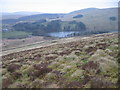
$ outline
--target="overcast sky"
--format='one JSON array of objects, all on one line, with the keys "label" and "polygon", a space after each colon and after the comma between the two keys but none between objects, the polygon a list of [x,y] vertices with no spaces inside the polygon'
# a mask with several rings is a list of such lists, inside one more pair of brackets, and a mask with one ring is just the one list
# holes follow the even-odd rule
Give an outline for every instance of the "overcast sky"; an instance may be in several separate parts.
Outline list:
[{"label": "overcast sky", "polygon": [[37,12],[52,13],[66,13],[76,10],[80,10],[80,9],[93,7],[98,8],[104,8],[117,7],[118,5],[118,1],[120,0],[0,0],[0,6],[2,6],[2,11],[5,12],[10,12],[25,11],[33,11]]}]

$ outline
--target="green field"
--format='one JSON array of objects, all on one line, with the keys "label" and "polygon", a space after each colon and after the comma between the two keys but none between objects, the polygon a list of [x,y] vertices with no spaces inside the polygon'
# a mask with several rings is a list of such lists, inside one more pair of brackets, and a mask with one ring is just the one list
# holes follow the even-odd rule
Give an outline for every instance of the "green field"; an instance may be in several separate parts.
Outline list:
[{"label": "green field", "polygon": [[29,33],[28,33],[21,31],[10,31],[8,32],[2,32],[2,38],[12,39],[16,39],[19,38],[17,39],[22,38],[29,37],[27,36],[31,34]]}]

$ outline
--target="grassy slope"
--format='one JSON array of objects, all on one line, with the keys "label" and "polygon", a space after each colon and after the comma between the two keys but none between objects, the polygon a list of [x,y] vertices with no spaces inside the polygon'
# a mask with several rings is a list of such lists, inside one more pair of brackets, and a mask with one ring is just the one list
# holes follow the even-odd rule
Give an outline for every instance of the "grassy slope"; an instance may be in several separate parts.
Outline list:
[{"label": "grassy slope", "polygon": [[[109,8],[107,9],[102,9],[88,10],[87,11],[85,10],[74,12],[70,13],[65,16],[63,16],[65,17],[61,19],[65,21],[77,20],[75,21],[80,21],[86,24],[88,30],[94,30],[94,26],[95,28],[95,30],[118,30],[118,19],[115,21],[111,21],[110,22],[109,17],[116,16],[114,17],[118,18],[118,9],[116,8]],[[72,18],[75,16],[80,14],[84,15],[83,16],[82,18],[76,18],[78,19]]]},{"label": "grassy slope", "polygon": [[117,63],[118,43],[117,34],[105,34],[101,35],[93,36],[81,39],[79,38],[78,40],[59,44],[57,44],[49,46],[36,49],[29,50],[16,53],[9,54],[2,57],[3,67],[2,71],[3,79],[2,85],[5,87],[14,88],[12,87],[22,88],[26,87],[33,88],[39,88],[43,87],[46,88],[73,87],[91,88],[96,87],[100,88],[103,87],[113,87],[111,88],[117,87],[117,83],[116,85],[118,79],[117,74]]}]

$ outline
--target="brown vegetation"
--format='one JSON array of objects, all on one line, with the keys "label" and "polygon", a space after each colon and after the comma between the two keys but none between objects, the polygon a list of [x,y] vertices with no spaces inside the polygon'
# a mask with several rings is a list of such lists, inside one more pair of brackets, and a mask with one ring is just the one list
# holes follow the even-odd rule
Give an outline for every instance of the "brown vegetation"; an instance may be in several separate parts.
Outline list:
[{"label": "brown vegetation", "polygon": [[118,49],[117,45],[114,44],[118,42],[117,39],[117,34],[104,34],[102,35],[92,36],[88,38],[84,38],[82,39],[77,37],[77,40],[71,41],[72,42],[61,43],[44,47],[33,49],[23,51],[9,54],[7,55],[2,56],[3,79],[2,86],[3,84],[3,88],[32,88],[53,88],[51,87],[60,88],[111,88],[115,88],[119,87],[117,86],[119,82],[117,72],[118,68],[117,64],[118,54]]}]

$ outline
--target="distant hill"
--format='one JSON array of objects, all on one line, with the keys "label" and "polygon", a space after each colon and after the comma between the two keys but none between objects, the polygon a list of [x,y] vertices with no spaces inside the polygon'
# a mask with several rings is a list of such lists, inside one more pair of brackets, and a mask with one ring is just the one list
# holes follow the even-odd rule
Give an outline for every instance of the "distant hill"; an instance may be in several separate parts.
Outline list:
[{"label": "distant hill", "polygon": [[15,24],[16,22],[23,21],[36,21],[42,19],[54,19],[64,16],[66,14],[51,14],[47,13],[49,14],[45,13],[47,14],[40,14],[32,15],[21,17],[17,19],[6,19],[2,20],[3,24]]},{"label": "distant hill", "polygon": [[2,19],[17,19],[21,17],[26,16],[38,14],[43,14],[40,12],[31,12],[21,11],[19,12],[10,12],[12,13],[4,12],[2,14]]},{"label": "distant hill", "polygon": [[98,10],[98,8],[88,8],[84,9],[78,10],[68,13],[71,14],[76,13],[89,11]]},{"label": "distant hill", "polygon": [[42,12],[29,12],[25,11],[21,11],[19,12],[13,12],[7,13],[9,12],[3,12],[2,15],[29,15],[40,14]]},{"label": "distant hill", "polygon": [[[71,12],[66,15],[62,18],[60,19],[63,21],[72,21],[74,20],[80,22],[80,21],[84,23],[87,27],[88,30],[118,30],[118,9],[116,8],[108,8],[104,9],[90,8],[86,8],[88,9],[84,9]],[[78,15],[82,15],[82,17],[80,18],[72,18]],[[111,19],[110,21],[110,17],[113,17],[117,19],[113,21]]]},{"label": "distant hill", "polygon": [[[67,22],[72,21],[81,22],[85,24],[86,28],[86,30],[90,31],[94,30],[93,31],[103,30],[101,31],[108,30],[118,30],[118,8],[107,8],[103,9],[93,8],[86,8],[88,9],[83,9],[71,12],[66,14],[56,13],[55,14],[49,13],[40,14],[32,15],[21,17],[17,19],[9,19],[3,20],[3,24],[15,24],[21,22],[21,23],[24,22],[28,22],[33,21],[35,22],[42,19],[46,19],[48,23],[49,22],[50,22],[54,20],[59,20]],[[26,12],[21,12],[24,13]]]},{"label": "distant hill", "polygon": [[24,16],[25,15],[2,15],[2,20],[11,19],[17,19]]},{"label": "distant hill", "polygon": [[18,19],[21,20],[33,20],[33,21],[41,19],[49,19],[58,18],[64,15],[65,14],[52,14],[46,13],[44,14],[40,14],[28,16],[22,17]]}]

